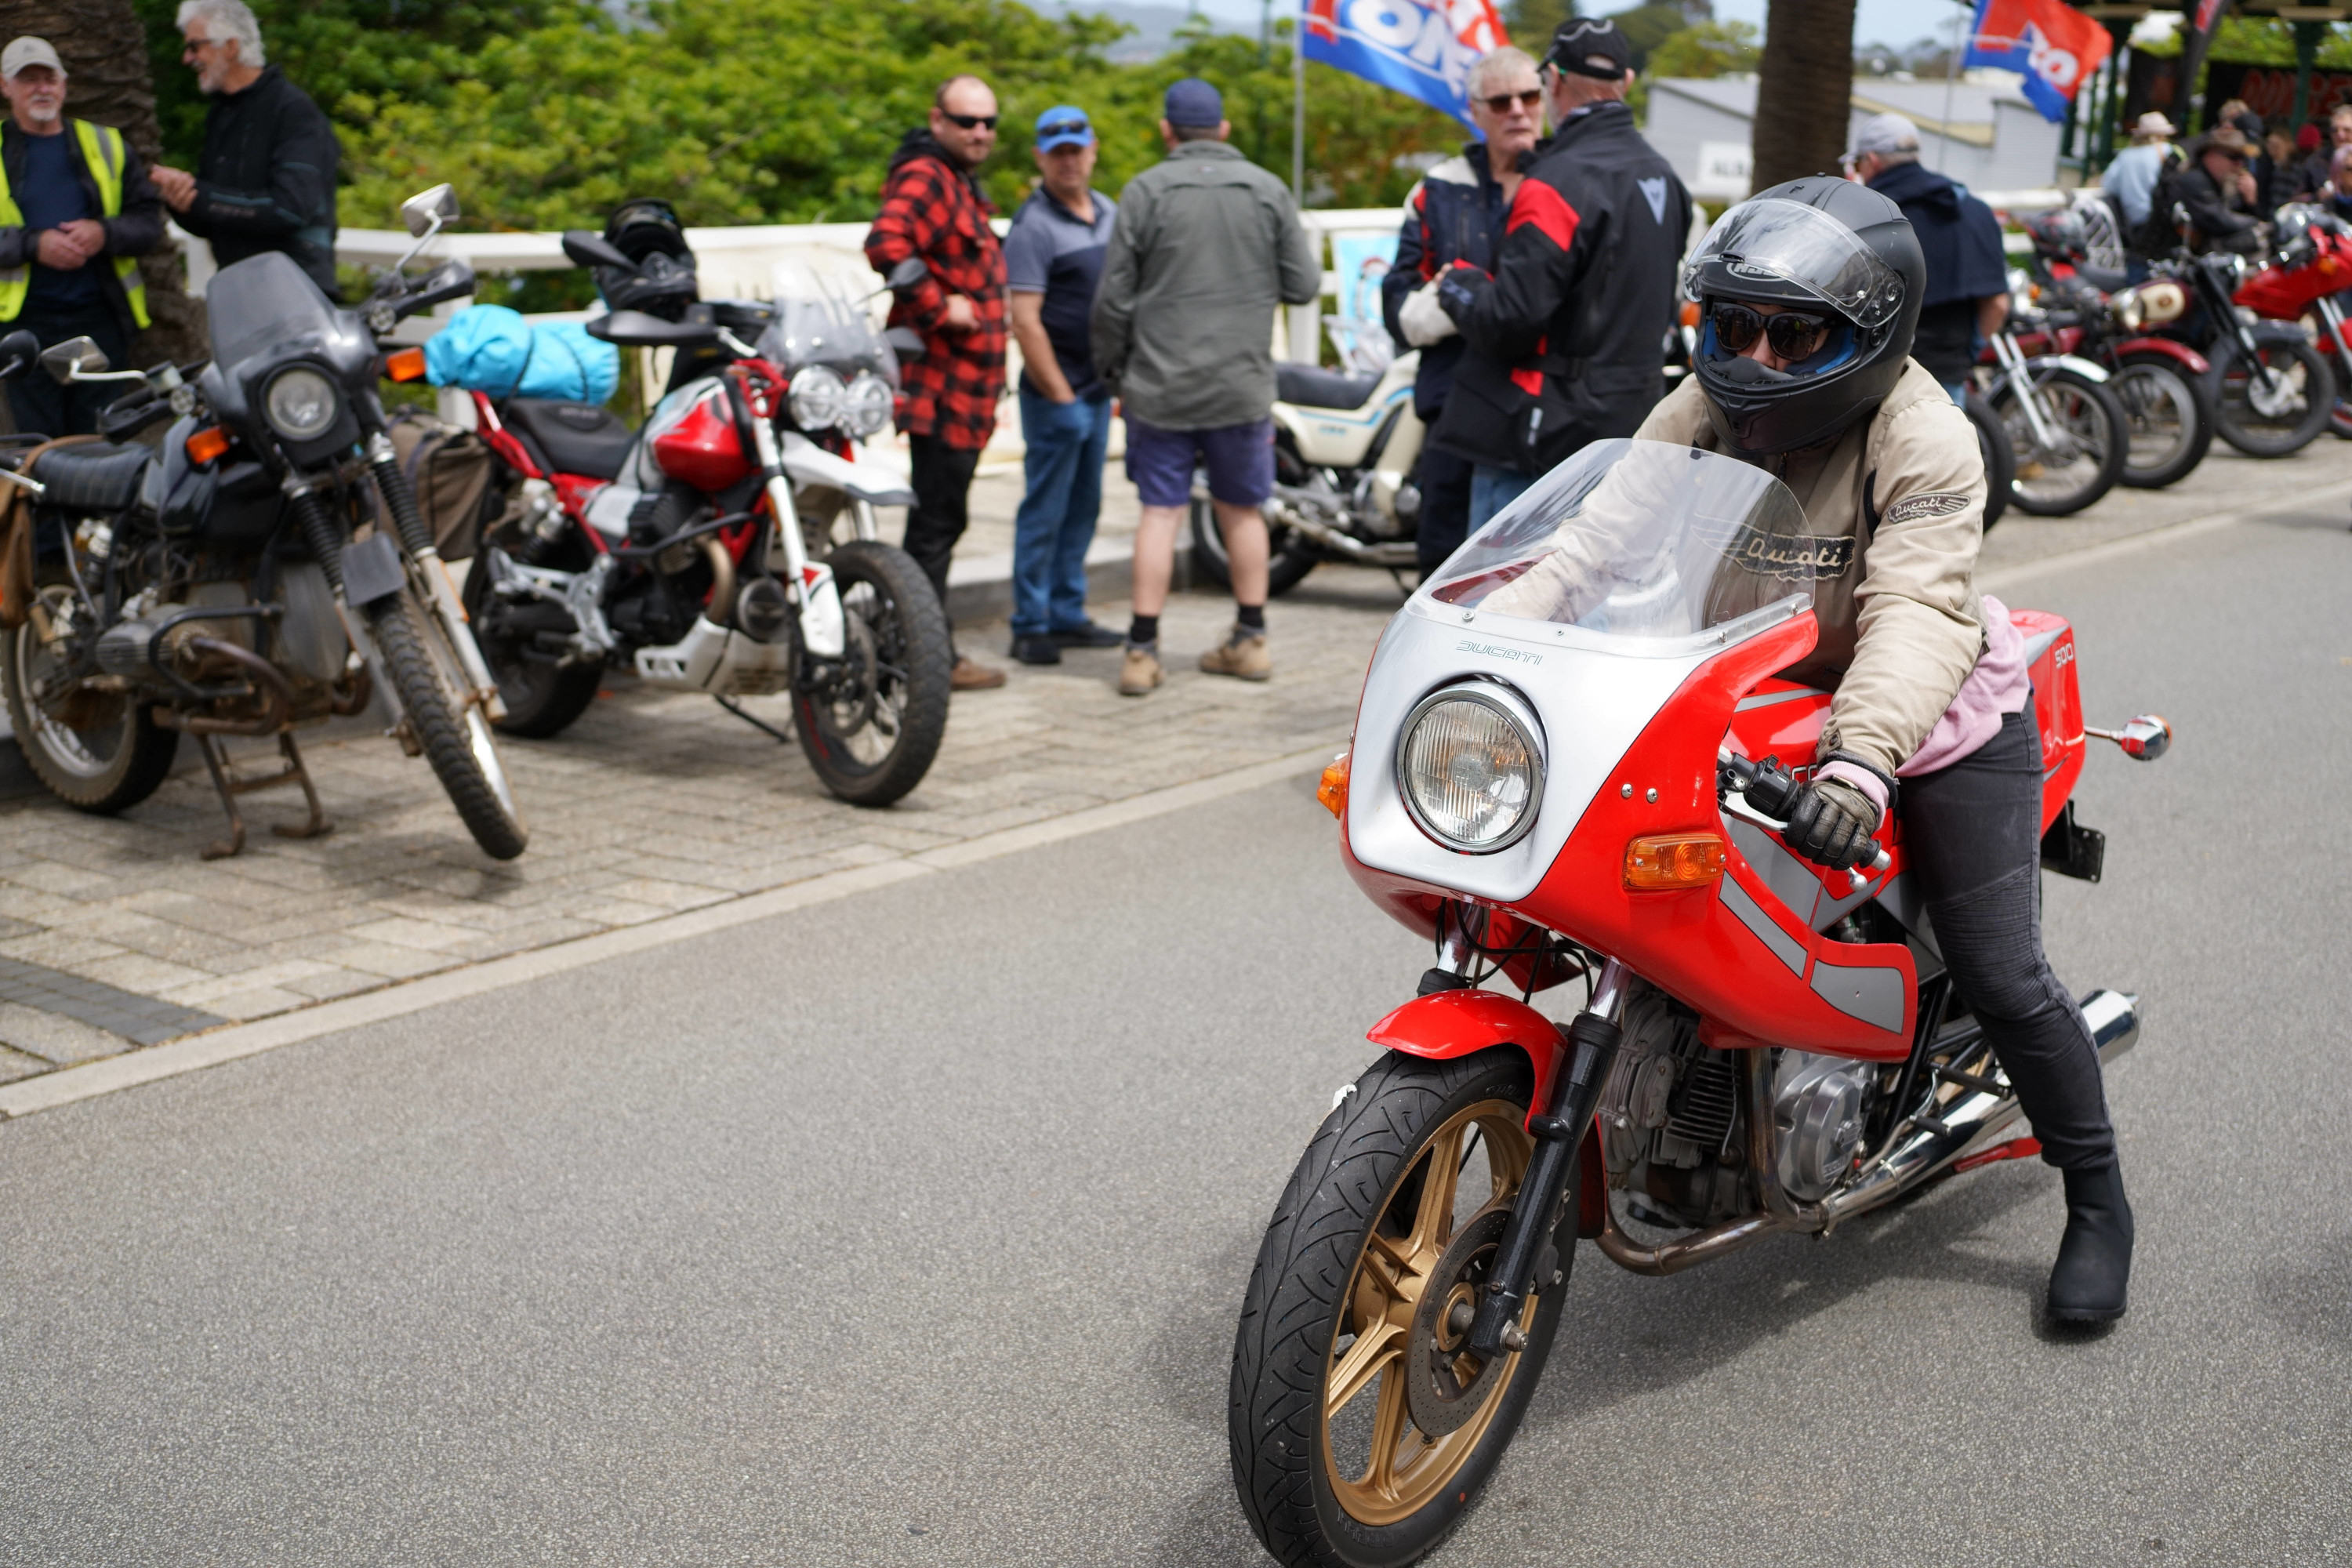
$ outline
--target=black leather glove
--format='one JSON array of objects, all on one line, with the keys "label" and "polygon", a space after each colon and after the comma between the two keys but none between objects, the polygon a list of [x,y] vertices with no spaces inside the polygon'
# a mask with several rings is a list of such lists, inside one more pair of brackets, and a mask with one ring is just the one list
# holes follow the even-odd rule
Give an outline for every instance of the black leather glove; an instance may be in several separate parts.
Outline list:
[{"label": "black leather glove", "polygon": [[1859,788],[1835,778],[1811,782],[1799,787],[1788,811],[1787,847],[1811,861],[1832,869],[1849,870],[1876,857],[1874,835],[1881,816],[1879,809]]}]

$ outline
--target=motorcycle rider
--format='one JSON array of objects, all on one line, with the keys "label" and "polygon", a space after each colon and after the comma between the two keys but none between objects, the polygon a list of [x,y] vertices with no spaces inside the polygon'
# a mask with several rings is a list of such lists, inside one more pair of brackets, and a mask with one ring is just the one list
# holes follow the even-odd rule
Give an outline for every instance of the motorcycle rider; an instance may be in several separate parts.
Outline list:
[{"label": "motorcycle rider", "polygon": [[[1987,483],[1974,428],[1931,374],[1908,356],[1927,276],[1921,247],[1900,208],[1884,195],[1840,179],[1810,176],[1769,189],[1723,216],[1684,269],[1684,289],[1704,312],[1694,371],[1643,422],[1636,438],[1721,451],[1769,470],[1795,494],[1821,546],[1773,571],[1810,576],[1821,636],[1816,650],[1787,675],[1835,691],[1811,777],[1790,813],[1789,847],[1824,867],[1851,868],[1875,853],[1871,837],[1890,809],[1902,811],[1908,849],[1942,958],[1996,1052],[2049,1162],[2063,1172],[2069,1218],[2048,1289],[2051,1315],[2063,1321],[2110,1321],[2125,1311],[2133,1232],[2094,1041],[2080,1010],[2043,958],[2037,908],[2043,773],[2022,641],[1999,601],[1979,596],[1973,581]],[[1538,615],[1590,593],[1589,574],[1563,549],[1489,597],[1488,608]]]}]

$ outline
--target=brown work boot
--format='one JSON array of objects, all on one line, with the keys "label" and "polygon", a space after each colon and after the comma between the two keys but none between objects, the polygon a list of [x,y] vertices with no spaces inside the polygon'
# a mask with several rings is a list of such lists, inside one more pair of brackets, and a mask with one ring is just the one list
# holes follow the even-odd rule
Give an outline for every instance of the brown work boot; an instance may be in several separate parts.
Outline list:
[{"label": "brown work boot", "polygon": [[1134,697],[1147,694],[1160,685],[1164,679],[1162,668],[1154,648],[1129,644],[1125,649],[1118,689],[1121,695]]},{"label": "brown work boot", "polygon": [[1202,671],[1261,682],[1271,678],[1272,665],[1265,633],[1243,627],[1237,623],[1223,644],[1200,656],[1199,667]]},{"label": "brown work boot", "polygon": [[998,688],[1005,684],[1007,677],[1003,669],[980,664],[968,657],[959,656],[950,671],[950,685],[953,691],[966,691]]}]

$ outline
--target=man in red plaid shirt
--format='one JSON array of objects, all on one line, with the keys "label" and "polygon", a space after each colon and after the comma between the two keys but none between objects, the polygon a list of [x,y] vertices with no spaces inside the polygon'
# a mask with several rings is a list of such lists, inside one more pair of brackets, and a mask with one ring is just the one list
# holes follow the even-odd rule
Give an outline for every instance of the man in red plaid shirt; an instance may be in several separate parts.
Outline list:
[{"label": "man in red plaid shirt", "polygon": [[[931,273],[923,284],[897,295],[888,322],[910,327],[924,338],[925,355],[902,369],[906,393],[898,426],[908,434],[916,504],[910,509],[903,544],[929,577],[945,605],[950,554],[968,524],[967,493],[1005,384],[1005,263],[990,219],[993,209],[972,175],[994,147],[999,108],[992,91],[977,77],[959,75],[939,88],[927,126],[908,132],[892,159],[879,214],[865,243],[869,263],[883,276],[908,257],[921,257]],[[1003,685],[1004,672],[957,655],[951,685],[964,690]]]}]

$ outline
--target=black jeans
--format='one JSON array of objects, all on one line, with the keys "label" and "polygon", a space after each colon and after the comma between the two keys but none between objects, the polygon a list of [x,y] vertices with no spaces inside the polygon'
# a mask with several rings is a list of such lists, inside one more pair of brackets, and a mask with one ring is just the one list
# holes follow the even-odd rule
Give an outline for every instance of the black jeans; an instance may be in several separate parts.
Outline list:
[{"label": "black jeans", "polygon": [[979,450],[955,447],[934,436],[910,435],[911,482],[916,500],[909,510],[904,535],[904,548],[930,580],[944,609],[947,602],[949,571],[953,549],[968,527],[968,492],[981,455]]},{"label": "black jeans", "polygon": [[2115,1160],[2115,1144],[2095,1044],[2079,1007],[2051,970],[2042,951],[2039,922],[2039,868],[2043,771],[2032,701],[2020,714],[2005,716],[1996,738],[1950,767],[1901,783],[1901,806],[1910,856],[1938,945],[1958,992],[1979,1021],[2042,1147],[2043,1161],[2063,1169],[2096,1168]]},{"label": "black jeans", "polygon": [[1422,578],[1428,579],[1465,541],[1467,531],[1474,466],[1468,459],[1424,445],[1420,457],[1419,480],[1422,500],[1416,531],[1417,563]]},{"label": "black jeans", "polygon": [[[63,385],[37,365],[29,373],[8,383],[9,402],[17,433],[58,437],[96,433],[98,413],[126,393],[126,384]],[[16,321],[0,324],[0,331],[32,330],[43,349],[79,336],[89,336],[107,355],[110,370],[129,369],[130,345],[113,309],[102,300],[89,305],[67,310],[37,311],[28,307]]]}]

